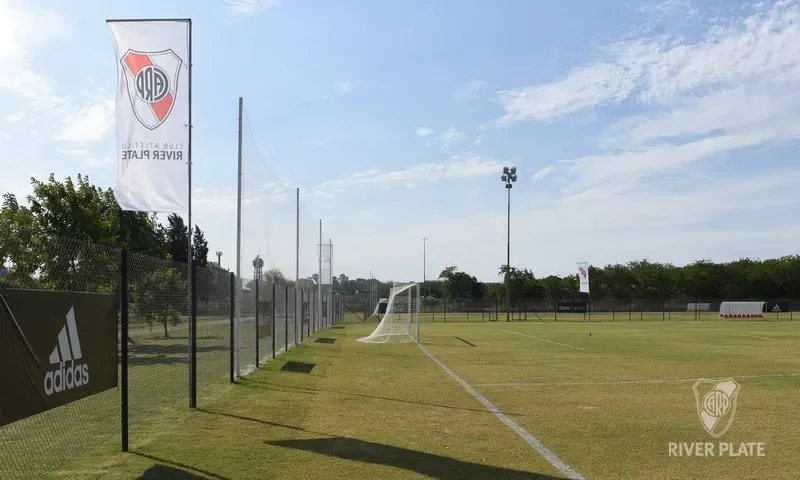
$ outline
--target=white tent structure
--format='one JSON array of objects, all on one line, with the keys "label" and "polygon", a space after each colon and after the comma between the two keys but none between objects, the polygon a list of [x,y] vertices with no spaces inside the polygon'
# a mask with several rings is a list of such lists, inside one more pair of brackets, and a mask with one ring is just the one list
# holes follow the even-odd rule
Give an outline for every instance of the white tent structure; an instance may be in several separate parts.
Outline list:
[{"label": "white tent structure", "polygon": [[387,308],[388,302],[388,298],[380,298],[376,305],[374,310],[371,316],[375,316],[379,318],[385,313]]}]

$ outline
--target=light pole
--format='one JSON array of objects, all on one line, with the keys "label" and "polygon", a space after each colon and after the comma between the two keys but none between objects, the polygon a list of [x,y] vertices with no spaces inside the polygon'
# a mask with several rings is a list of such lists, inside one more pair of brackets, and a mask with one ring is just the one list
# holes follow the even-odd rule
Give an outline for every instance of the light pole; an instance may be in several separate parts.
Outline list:
[{"label": "light pole", "polygon": [[507,193],[507,260],[505,276],[506,288],[506,321],[510,322],[510,239],[510,200],[511,190],[514,182],[517,180],[516,167],[510,167],[504,166],[501,179],[505,184]]},{"label": "light pole", "polygon": [[221,257],[223,252],[221,251],[216,251],[216,254],[218,258],[218,267],[222,268],[221,267]]},{"label": "light pole", "polygon": [[426,281],[426,243],[427,237],[423,237],[423,285]]}]

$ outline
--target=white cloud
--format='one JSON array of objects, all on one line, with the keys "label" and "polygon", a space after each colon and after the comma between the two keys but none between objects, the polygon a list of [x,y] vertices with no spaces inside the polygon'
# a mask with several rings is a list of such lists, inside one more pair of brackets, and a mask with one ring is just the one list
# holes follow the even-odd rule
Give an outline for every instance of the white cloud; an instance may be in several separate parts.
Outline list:
[{"label": "white cloud", "polygon": [[63,155],[79,157],[85,157],[89,155],[89,151],[86,149],[58,149],[56,152]]},{"label": "white cloud", "polygon": [[352,91],[353,85],[351,81],[347,80],[340,80],[342,81],[337,82],[337,90],[342,94],[348,93]]},{"label": "white cloud", "polygon": [[669,104],[685,95],[702,94],[709,89],[726,88],[761,80],[777,85],[797,81],[800,76],[800,9],[796,2],[779,2],[748,17],[712,27],[701,41],[691,44],[666,36],[656,39],[629,40],[608,45],[597,52],[596,59],[574,69],[564,78],[555,82],[502,91],[498,94],[507,113],[497,123],[507,124],[527,119],[549,120],[608,103],[618,103],[630,98],[656,106]]},{"label": "white cloud", "polygon": [[487,86],[487,83],[479,80],[472,80],[456,90],[451,95],[451,100],[455,102],[463,102],[477,97],[481,90]]},{"label": "white cloud", "polygon": [[539,180],[549,175],[553,172],[555,167],[551,165],[552,166],[547,166],[542,168],[538,170],[534,173],[533,178],[534,181]]},{"label": "white cloud", "polygon": [[74,143],[81,144],[100,141],[105,137],[114,121],[115,109],[115,104],[114,100],[105,100],[100,103],[89,105],[85,107],[79,112],[73,115],[67,116],[64,120],[60,132],[56,135],[56,139]]},{"label": "white cloud", "polygon": [[[52,117],[60,126],[61,130],[57,137],[66,140],[80,143],[99,140],[108,131],[108,122],[102,120],[105,116],[97,113],[97,108],[107,108],[107,102],[103,102],[102,107],[93,106],[58,94],[43,76],[33,69],[29,63],[29,47],[64,32],[64,21],[55,13],[48,11],[28,11],[13,7],[6,1],[0,0],[0,89],[5,89],[26,99],[32,112]],[[19,112],[30,116],[30,112]],[[38,121],[31,116],[31,121]]]},{"label": "white cloud", "polygon": [[343,193],[355,187],[361,187],[369,185],[377,186],[398,185],[404,185],[412,188],[418,185],[434,183],[449,179],[458,179],[485,176],[495,174],[500,170],[501,164],[497,161],[474,156],[462,159],[458,156],[453,156],[450,161],[439,163],[427,163],[415,165],[402,170],[397,170],[385,172],[375,169],[359,172],[334,180],[325,181],[312,188],[313,194],[319,196],[336,193]]},{"label": "white cloud", "polygon": [[25,118],[25,113],[23,112],[16,112],[18,113],[9,114],[5,116],[5,120],[10,123],[15,123],[20,121]]},{"label": "white cloud", "polygon": [[416,128],[416,135],[420,137],[427,137],[434,134],[435,132],[434,130],[428,127],[421,126]]},{"label": "white cloud", "polygon": [[108,166],[114,164],[114,160],[110,157],[106,156],[101,158],[89,157],[85,158],[83,162],[85,166],[93,168],[96,167],[103,167]]},{"label": "white cloud", "polygon": [[239,15],[257,15],[265,11],[270,8],[281,6],[282,0],[223,0],[229,12]]},{"label": "white cloud", "polygon": [[455,143],[460,141],[465,138],[465,134],[456,130],[454,126],[450,124],[450,126],[446,132],[442,133],[441,138],[445,146],[449,146]]}]

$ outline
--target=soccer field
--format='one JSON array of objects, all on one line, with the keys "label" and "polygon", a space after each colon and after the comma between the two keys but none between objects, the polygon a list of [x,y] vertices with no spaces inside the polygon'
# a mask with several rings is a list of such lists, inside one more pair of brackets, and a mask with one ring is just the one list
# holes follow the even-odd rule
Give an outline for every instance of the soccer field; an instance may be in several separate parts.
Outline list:
[{"label": "soccer field", "polygon": [[[51,478],[176,478],[244,479],[299,478],[489,478],[502,479],[593,478],[793,478],[800,469],[800,421],[795,414],[800,385],[800,324],[788,322],[712,322],[522,323],[423,323],[421,348],[415,344],[361,344],[355,339],[373,331],[376,322],[346,324],[323,330],[234,385],[221,383],[199,398],[199,410],[191,411],[181,403],[137,424],[131,431],[131,454],[119,453],[116,440],[50,474]],[[692,385],[700,378],[724,379],[732,377],[740,387],[733,422],[719,439],[706,432],[700,419]],[[686,456],[685,447],[700,441],[704,453],[712,444],[714,457]],[[756,455],[755,443],[762,443],[764,456],[744,456],[739,449],[742,442]],[[720,444],[733,444],[735,456],[718,454]],[[683,456],[670,456],[670,443],[679,444]]]}]

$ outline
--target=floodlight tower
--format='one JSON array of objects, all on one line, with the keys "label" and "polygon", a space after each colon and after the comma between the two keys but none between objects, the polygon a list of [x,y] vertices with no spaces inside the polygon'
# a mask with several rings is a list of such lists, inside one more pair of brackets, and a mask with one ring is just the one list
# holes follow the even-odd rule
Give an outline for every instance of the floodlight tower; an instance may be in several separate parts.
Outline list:
[{"label": "floodlight tower", "polygon": [[221,257],[223,253],[223,252],[218,250],[218,251],[215,252],[218,258],[218,267],[222,268],[221,267]]},{"label": "floodlight tower", "polygon": [[510,167],[504,166],[501,179],[505,184],[507,193],[507,260],[505,276],[506,286],[506,321],[510,322],[510,239],[510,200],[511,190],[514,182],[517,180],[516,167]]},{"label": "floodlight tower", "polygon": [[264,261],[258,254],[253,261],[254,273],[254,280],[260,280],[262,276],[262,270],[264,265]]}]

